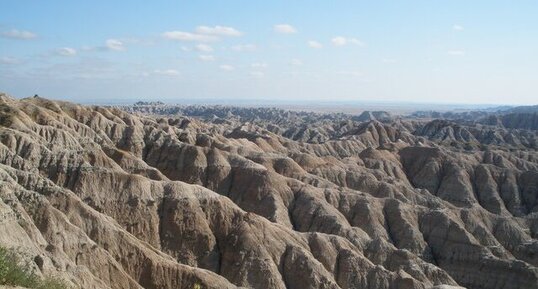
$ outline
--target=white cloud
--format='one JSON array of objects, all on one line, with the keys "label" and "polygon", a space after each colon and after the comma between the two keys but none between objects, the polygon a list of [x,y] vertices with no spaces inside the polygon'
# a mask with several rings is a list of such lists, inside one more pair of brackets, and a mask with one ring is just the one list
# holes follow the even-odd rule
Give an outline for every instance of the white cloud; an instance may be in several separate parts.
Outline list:
[{"label": "white cloud", "polygon": [[259,69],[263,69],[267,68],[268,64],[264,62],[259,62],[257,63],[252,63],[251,66],[252,68]]},{"label": "white cloud", "polygon": [[242,32],[241,32],[236,29],[232,27],[220,26],[218,25],[213,27],[203,26],[198,26],[195,31],[199,34],[211,35],[220,36],[228,36],[237,37],[242,35]]},{"label": "white cloud", "polygon": [[169,31],[163,33],[162,36],[167,39],[172,40],[187,41],[208,42],[214,41],[218,40],[218,37],[211,35],[199,34],[187,32],[179,31]]},{"label": "white cloud", "polygon": [[195,32],[175,31],[168,31],[163,33],[162,36],[167,39],[172,40],[186,41],[207,42],[216,41],[220,39],[220,37],[237,37],[242,35],[243,33],[232,27],[220,26],[218,25],[213,27],[203,26],[198,26],[195,30]]},{"label": "white cloud", "polygon": [[453,30],[458,31],[463,31],[464,29],[464,27],[458,24],[456,24],[452,26]]},{"label": "white cloud", "polygon": [[257,78],[261,78],[265,76],[265,73],[260,71],[252,71],[254,72],[250,72],[250,75]]},{"label": "white cloud", "polygon": [[348,38],[348,41],[352,44],[363,47],[364,46],[366,45],[361,41],[355,38]]},{"label": "white cloud", "polygon": [[219,67],[221,70],[228,71],[232,71],[236,68],[234,66],[230,65],[222,64],[224,65],[220,65]]},{"label": "white cloud", "polygon": [[257,49],[257,46],[253,44],[242,44],[240,45],[236,45],[231,47],[231,49],[238,52],[253,51]]},{"label": "white cloud", "polygon": [[289,64],[292,66],[300,66],[304,63],[301,60],[297,59],[292,59]]},{"label": "white cloud", "polygon": [[180,75],[179,71],[178,71],[174,69],[166,69],[164,70],[154,70],[153,73],[157,75],[167,76],[174,77],[178,76]]},{"label": "white cloud", "polygon": [[339,36],[332,38],[331,43],[332,41],[333,45],[338,46],[342,46],[347,44],[347,39],[343,37]]},{"label": "white cloud", "polygon": [[19,62],[19,60],[15,58],[11,57],[1,57],[0,60],[0,64],[7,64],[5,65],[18,64]]},{"label": "white cloud", "polygon": [[323,47],[323,46],[320,42],[312,40],[308,41],[307,43],[309,47],[319,49]]},{"label": "white cloud", "polygon": [[191,48],[185,46],[181,46],[180,49],[183,51],[188,52],[192,50]]},{"label": "white cloud", "polygon": [[68,47],[64,47],[57,50],[58,55],[65,56],[75,56],[77,53],[77,51],[73,48]]},{"label": "white cloud", "polygon": [[36,34],[28,31],[24,31],[15,29],[11,29],[13,30],[5,31],[1,32],[0,35],[3,37],[7,38],[18,39],[27,40],[36,38],[37,36]]},{"label": "white cloud", "polygon": [[216,58],[212,55],[199,55],[198,58],[202,61],[206,61],[206,62],[210,61],[214,61],[215,59]]},{"label": "white cloud", "polygon": [[214,49],[210,46],[206,44],[199,44],[195,46],[196,50],[200,51],[201,52],[212,52],[213,50]]},{"label": "white cloud", "polygon": [[120,40],[114,39],[108,39],[105,44],[106,46],[109,50],[118,51],[123,51],[126,49],[124,45]]},{"label": "white cloud", "polygon": [[273,26],[273,28],[275,32],[285,34],[292,34],[297,32],[296,28],[288,24],[278,24]]},{"label": "white cloud", "polygon": [[465,55],[465,51],[461,50],[452,50],[448,51],[448,54],[452,56],[461,56]]},{"label": "white cloud", "polygon": [[344,46],[348,44],[353,44],[359,46],[365,46],[365,44],[361,41],[355,38],[348,38],[341,36],[337,36],[333,38],[332,37],[331,41],[333,45],[338,46]]}]

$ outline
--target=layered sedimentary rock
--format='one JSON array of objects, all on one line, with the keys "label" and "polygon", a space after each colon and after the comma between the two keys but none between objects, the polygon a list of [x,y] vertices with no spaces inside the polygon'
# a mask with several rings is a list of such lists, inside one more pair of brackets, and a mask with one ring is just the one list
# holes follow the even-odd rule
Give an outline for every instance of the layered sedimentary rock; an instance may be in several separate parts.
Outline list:
[{"label": "layered sedimentary rock", "polygon": [[0,106],[0,245],[20,252],[35,265],[36,273],[58,275],[74,287],[87,288],[452,288],[538,288],[538,159],[535,131],[440,120],[359,121],[342,114],[320,114],[267,109],[212,107],[184,108],[156,103],[144,103],[122,108],[81,106],[37,97],[18,100],[2,94]]}]

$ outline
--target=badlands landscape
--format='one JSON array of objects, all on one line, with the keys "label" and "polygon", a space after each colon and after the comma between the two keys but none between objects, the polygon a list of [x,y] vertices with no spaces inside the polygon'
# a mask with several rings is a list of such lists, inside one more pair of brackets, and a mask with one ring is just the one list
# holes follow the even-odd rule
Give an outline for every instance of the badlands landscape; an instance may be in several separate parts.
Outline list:
[{"label": "badlands landscape", "polygon": [[317,113],[268,108],[213,106],[186,106],[144,102],[122,107],[88,106],[36,97],[20,99],[0,94],[0,246],[16,252],[40,276],[57,276],[71,288],[179,288],[190,289],[217,288],[296,289],[301,288],[440,289],[454,288],[487,289],[538,289],[538,107],[528,106],[464,112],[441,112],[423,111],[404,116],[378,111],[359,114]]}]

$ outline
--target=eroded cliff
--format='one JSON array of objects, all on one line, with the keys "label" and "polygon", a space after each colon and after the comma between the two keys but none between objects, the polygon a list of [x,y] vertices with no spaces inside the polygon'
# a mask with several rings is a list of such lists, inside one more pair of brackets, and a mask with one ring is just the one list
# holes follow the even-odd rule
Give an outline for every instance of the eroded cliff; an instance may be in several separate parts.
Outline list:
[{"label": "eroded cliff", "polygon": [[375,120],[358,121],[342,115],[323,115],[266,109],[199,109],[197,117],[187,116],[181,110],[162,112],[142,105],[125,109],[83,106],[36,97],[18,100],[2,94],[0,103],[0,245],[22,249],[41,274],[54,274],[81,288],[442,288],[446,286],[464,286],[470,288],[538,288],[538,155],[536,151],[536,132],[491,126],[467,126],[446,121],[422,121],[395,119],[383,122]]}]

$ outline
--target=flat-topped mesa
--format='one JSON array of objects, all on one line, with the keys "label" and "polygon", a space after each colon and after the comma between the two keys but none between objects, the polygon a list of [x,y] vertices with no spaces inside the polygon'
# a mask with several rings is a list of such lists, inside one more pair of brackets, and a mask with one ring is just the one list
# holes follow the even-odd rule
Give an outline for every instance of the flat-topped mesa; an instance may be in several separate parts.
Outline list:
[{"label": "flat-topped mesa", "polygon": [[86,106],[32,97],[18,100],[0,93],[0,246],[16,251],[33,265],[36,274],[57,276],[75,288],[367,288],[397,289],[457,288],[538,288],[538,174],[537,131],[449,120],[403,118],[381,121],[377,118],[360,121],[350,115],[287,111],[282,109],[211,106],[186,107],[148,103],[125,107]]}]

